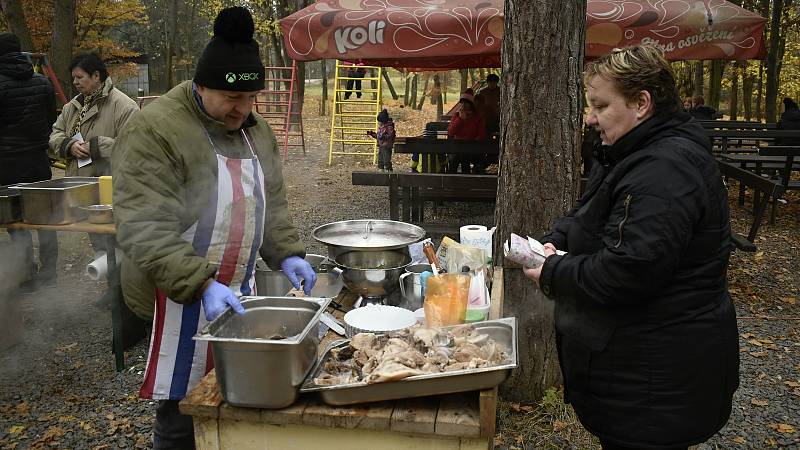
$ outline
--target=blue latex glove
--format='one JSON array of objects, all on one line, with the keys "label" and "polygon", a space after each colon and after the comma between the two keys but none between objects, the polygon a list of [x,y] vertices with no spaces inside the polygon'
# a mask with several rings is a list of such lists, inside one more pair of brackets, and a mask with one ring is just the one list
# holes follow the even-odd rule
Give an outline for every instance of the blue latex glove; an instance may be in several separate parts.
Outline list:
[{"label": "blue latex glove", "polygon": [[213,280],[203,292],[202,299],[202,303],[206,318],[209,322],[212,321],[224,312],[230,306],[236,313],[242,315],[245,311],[239,300],[231,289],[223,284]]},{"label": "blue latex glove", "polygon": [[433,273],[430,271],[425,271],[420,274],[421,292],[423,298],[424,300],[425,291],[428,277],[433,276]]},{"label": "blue latex glove", "polygon": [[309,296],[316,281],[316,273],[308,262],[304,259],[297,256],[291,256],[284,259],[281,263],[281,269],[293,285],[295,289],[300,289],[301,285],[299,278],[304,280],[302,287],[305,294]]}]

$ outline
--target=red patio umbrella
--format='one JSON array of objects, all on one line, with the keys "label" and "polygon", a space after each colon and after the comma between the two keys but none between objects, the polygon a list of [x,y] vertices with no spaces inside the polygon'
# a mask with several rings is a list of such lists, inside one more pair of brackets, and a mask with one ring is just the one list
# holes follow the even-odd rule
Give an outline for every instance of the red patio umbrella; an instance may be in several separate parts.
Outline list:
[{"label": "red patio umbrella", "polygon": [[[503,0],[320,0],[315,3],[281,20],[280,24],[289,56],[295,60],[308,61],[321,59],[362,60],[368,64],[396,67],[428,69],[443,69],[473,67],[499,67],[503,22]],[[671,60],[694,59],[745,59],[762,57],[764,53],[763,34],[765,19],[724,0],[588,0],[586,50],[587,58],[597,57],[613,48],[649,40],[658,42]]]}]

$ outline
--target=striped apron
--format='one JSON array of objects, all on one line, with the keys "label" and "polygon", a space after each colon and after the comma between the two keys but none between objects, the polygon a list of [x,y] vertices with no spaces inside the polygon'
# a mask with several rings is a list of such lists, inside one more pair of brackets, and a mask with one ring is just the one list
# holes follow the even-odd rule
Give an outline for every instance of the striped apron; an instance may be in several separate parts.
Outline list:
[{"label": "striped apron", "polygon": [[[241,130],[242,137],[253,157],[249,159],[234,159],[220,155],[210,136],[205,132],[217,158],[217,189],[198,221],[182,234],[182,238],[191,243],[197,255],[205,257],[211,264],[219,267],[216,277],[217,281],[228,286],[239,296],[255,294],[255,264],[262,241],[265,213],[263,174],[252,144],[246,132]],[[148,360],[143,384],[140,390],[140,398],[159,400],[181,400],[213,367],[211,348],[206,341],[195,341],[191,338],[207,324],[200,300],[187,305],[176,303],[157,290],[155,311]]]}]

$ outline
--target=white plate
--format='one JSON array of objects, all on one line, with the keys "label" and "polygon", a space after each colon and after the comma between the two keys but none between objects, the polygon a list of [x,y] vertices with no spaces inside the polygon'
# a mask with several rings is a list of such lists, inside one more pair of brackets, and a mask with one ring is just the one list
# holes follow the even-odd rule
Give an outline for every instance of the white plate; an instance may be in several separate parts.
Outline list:
[{"label": "white plate", "polygon": [[346,326],[346,330],[349,337],[360,332],[367,332],[384,333],[403,329],[415,325],[417,322],[413,312],[406,309],[392,306],[382,305],[368,305],[361,308],[355,309],[345,314],[344,319]]}]

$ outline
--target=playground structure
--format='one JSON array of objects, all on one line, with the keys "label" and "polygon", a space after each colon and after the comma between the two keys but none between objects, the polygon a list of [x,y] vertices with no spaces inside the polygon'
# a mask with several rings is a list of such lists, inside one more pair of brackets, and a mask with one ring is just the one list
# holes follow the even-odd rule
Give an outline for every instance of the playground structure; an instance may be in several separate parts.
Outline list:
[{"label": "playground structure", "polygon": [[[371,156],[373,164],[377,161],[377,141],[367,135],[367,131],[375,131],[378,125],[376,118],[381,109],[382,101],[381,74],[381,67],[373,66],[347,64],[337,60],[335,73],[333,102],[331,121],[328,164],[332,162],[333,155],[362,155]],[[362,76],[351,76],[355,70],[363,70]]]},{"label": "playground structure", "polygon": [[298,90],[297,66],[295,62],[289,67],[266,67],[265,89],[260,92],[254,106],[256,112],[260,115],[270,124],[283,151],[283,158],[285,162],[290,147],[301,147],[304,155],[306,153],[302,115],[302,107]]}]

